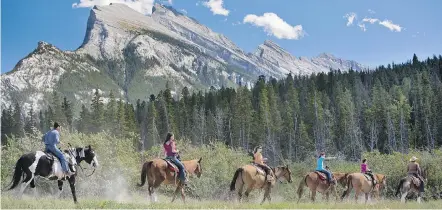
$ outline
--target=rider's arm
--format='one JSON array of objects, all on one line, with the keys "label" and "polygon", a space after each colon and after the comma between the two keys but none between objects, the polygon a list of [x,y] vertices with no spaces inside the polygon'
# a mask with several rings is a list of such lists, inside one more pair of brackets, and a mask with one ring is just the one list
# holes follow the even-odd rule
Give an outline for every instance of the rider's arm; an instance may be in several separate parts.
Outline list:
[{"label": "rider's arm", "polygon": [[59,133],[55,133],[57,134],[55,136],[56,144],[59,144],[60,142],[59,137]]},{"label": "rider's arm", "polygon": [[175,142],[173,141],[171,141],[172,152],[174,153],[178,153],[179,152],[176,148]]}]

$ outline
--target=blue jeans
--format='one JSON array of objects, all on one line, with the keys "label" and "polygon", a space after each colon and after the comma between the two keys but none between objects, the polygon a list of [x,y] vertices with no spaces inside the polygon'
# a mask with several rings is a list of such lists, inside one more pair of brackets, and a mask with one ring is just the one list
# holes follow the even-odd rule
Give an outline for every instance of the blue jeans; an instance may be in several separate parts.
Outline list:
[{"label": "blue jeans", "polygon": [[64,172],[68,172],[68,169],[65,158],[62,152],[54,145],[46,145],[45,151],[53,153],[60,161],[62,168],[62,169]]},{"label": "blue jeans", "polygon": [[331,175],[331,173],[329,171],[325,170],[315,170],[317,171],[325,173],[327,177],[327,180],[330,182],[332,178]]},{"label": "blue jeans", "polygon": [[176,158],[178,157],[173,156],[169,156],[166,158],[170,160],[178,167],[179,171],[179,178],[181,181],[185,181],[185,175],[186,177],[184,165]]}]

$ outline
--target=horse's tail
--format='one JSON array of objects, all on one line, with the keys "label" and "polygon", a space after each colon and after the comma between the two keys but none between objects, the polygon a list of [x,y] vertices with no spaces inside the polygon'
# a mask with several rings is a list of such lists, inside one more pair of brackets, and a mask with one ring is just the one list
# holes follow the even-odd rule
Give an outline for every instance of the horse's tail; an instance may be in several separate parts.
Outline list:
[{"label": "horse's tail", "polygon": [[9,190],[14,189],[19,183],[21,179],[23,174],[22,165],[23,160],[21,157],[17,162],[15,168],[12,180],[11,181],[12,186],[7,190]]},{"label": "horse's tail", "polygon": [[396,197],[400,192],[400,190],[402,186],[405,181],[405,178],[402,178],[400,181],[398,186],[397,187],[395,195]]},{"label": "horse's tail", "polygon": [[232,180],[230,187],[230,191],[234,191],[235,189],[236,181],[238,177],[243,171],[245,169],[241,168],[238,168],[235,173]]},{"label": "horse's tail", "polygon": [[300,182],[297,190],[298,198],[298,203],[301,198],[304,190],[304,188],[305,184],[306,186],[306,180],[309,175],[307,174]]},{"label": "horse's tail", "polygon": [[145,184],[148,171],[148,170],[151,166],[152,165],[152,161],[147,161],[149,162],[145,162],[142,167],[141,176],[141,184],[136,184],[140,187],[144,185]]},{"label": "horse's tail", "polygon": [[341,197],[341,200],[345,198],[345,196],[347,196],[350,192],[352,188],[352,178],[354,177],[350,174],[349,176],[348,174],[347,181],[347,189],[346,189]]}]

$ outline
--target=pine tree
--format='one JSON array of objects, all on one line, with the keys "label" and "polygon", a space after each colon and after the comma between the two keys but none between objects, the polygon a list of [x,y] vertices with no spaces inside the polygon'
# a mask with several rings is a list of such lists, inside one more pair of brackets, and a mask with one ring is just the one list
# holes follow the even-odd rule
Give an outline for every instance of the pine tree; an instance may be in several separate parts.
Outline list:
[{"label": "pine tree", "polygon": [[33,107],[32,105],[31,108],[28,113],[27,119],[24,127],[25,133],[30,134],[34,134],[35,131],[37,127],[36,118]]},{"label": "pine tree", "polygon": [[16,102],[14,107],[14,111],[12,116],[14,120],[13,129],[13,133],[16,137],[20,137],[24,136],[24,122],[22,116],[22,108],[18,102]]},{"label": "pine tree", "polygon": [[2,110],[1,121],[1,139],[2,145],[7,145],[7,138],[10,137],[11,137],[12,133],[13,124],[14,124],[12,115],[11,111],[11,107],[10,109],[4,109]]},{"label": "pine tree", "polygon": [[109,94],[109,101],[106,106],[105,119],[106,124],[106,128],[113,132],[114,132],[114,128],[115,130],[117,126],[117,102],[114,95],[113,91],[111,90]]},{"label": "pine tree", "polygon": [[102,101],[101,95],[98,89],[96,89],[95,93],[94,91],[94,96],[92,100],[91,107],[91,127],[93,132],[99,132],[103,129],[102,128],[104,117],[104,105]]},{"label": "pine tree", "polygon": [[78,131],[84,133],[89,133],[90,131],[90,123],[91,121],[90,116],[91,116],[89,111],[86,107],[85,105],[82,105],[80,113],[80,116],[77,127]]},{"label": "pine tree", "polygon": [[52,106],[51,106],[53,110],[53,116],[52,120],[61,124],[62,125],[66,125],[67,123],[65,115],[63,111],[62,104],[62,103],[60,100],[59,96],[55,90],[53,91],[52,100]]},{"label": "pine tree", "polygon": [[64,97],[63,100],[61,108],[62,108],[63,113],[64,117],[66,120],[68,127],[68,129],[70,129],[72,128],[73,118],[73,113],[71,103],[66,99],[68,98]]},{"label": "pine tree", "polygon": [[46,128],[47,127],[49,126],[46,125],[46,121],[43,113],[40,109],[39,114],[39,128],[41,132],[45,132]]}]

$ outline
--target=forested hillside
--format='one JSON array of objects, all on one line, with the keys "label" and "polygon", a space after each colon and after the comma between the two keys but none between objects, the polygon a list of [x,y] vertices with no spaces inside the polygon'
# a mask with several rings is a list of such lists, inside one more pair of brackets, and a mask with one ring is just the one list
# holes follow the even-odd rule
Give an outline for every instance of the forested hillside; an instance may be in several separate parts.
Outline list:
[{"label": "forested hillside", "polygon": [[[395,151],[405,153],[411,148],[431,151],[442,146],[442,56],[419,61],[415,54],[411,62],[381,66],[372,71],[356,72],[351,70],[345,73],[337,71],[306,76],[287,75],[283,81],[260,76],[251,90],[244,87],[234,89],[230,88],[212,89],[202,92],[191,92],[185,87],[178,98],[172,97],[171,90],[167,87],[157,95],[150,95],[150,101],[139,101],[135,104],[130,104],[115,98],[113,94],[102,96],[97,90],[91,104],[84,104],[79,114],[73,113],[70,100],[54,91],[52,105],[37,113],[32,110],[23,110],[19,103],[3,110],[1,118],[2,144],[6,144],[9,136],[39,135],[49,129],[53,121],[60,121],[64,129],[75,130],[84,133],[96,133],[104,130],[118,136],[133,140],[128,143],[141,150],[146,150],[161,142],[168,131],[172,131],[178,139],[188,139],[195,144],[206,144],[212,141],[220,141],[230,146],[241,147],[250,151],[255,145],[263,144],[266,156],[275,164],[284,159],[298,161],[310,158],[320,150],[350,160],[358,160],[363,152],[377,150],[382,153],[391,153]],[[105,104],[101,97],[109,98]]]}]

